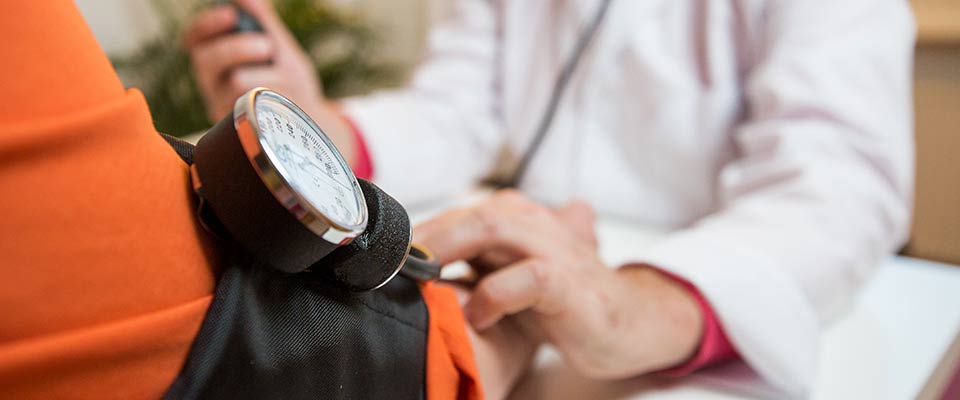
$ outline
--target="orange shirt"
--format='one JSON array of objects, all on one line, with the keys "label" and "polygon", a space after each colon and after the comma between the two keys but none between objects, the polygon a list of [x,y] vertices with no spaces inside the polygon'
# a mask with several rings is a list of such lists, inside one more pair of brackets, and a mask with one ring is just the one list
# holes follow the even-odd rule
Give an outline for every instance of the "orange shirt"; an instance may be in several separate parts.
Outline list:
[{"label": "orange shirt", "polygon": [[[179,371],[206,312],[216,280],[216,256],[194,218],[187,167],[155,132],[145,101],[139,91],[125,91],[71,0],[5,1],[0,21],[0,126],[0,266],[0,398],[155,398],[161,395]],[[431,399],[480,396],[462,314],[450,293],[425,286],[423,294],[431,313],[428,346],[428,392]]]}]

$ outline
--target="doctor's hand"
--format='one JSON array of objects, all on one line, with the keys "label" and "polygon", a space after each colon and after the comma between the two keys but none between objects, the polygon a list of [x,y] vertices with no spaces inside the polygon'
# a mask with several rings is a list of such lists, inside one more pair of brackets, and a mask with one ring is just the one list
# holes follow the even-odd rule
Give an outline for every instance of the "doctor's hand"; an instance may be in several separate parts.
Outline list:
[{"label": "doctor's hand", "polygon": [[[193,70],[204,99],[209,119],[215,122],[231,111],[237,98],[251,89],[260,86],[269,88],[289,98],[312,117],[332,139],[349,162],[353,162],[356,149],[355,139],[350,129],[332,104],[323,95],[322,88],[311,59],[284,25],[268,0],[233,0],[234,5],[220,5],[201,11],[183,33],[182,41],[191,56]],[[237,7],[244,10],[260,23],[265,32],[231,32],[238,19]]]},{"label": "doctor's hand", "polygon": [[467,319],[480,332],[509,317],[527,336],[553,344],[572,367],[587,375],[600,378],[623,378],[680,364],[694,353],[699,343],[703,322],[695,300],[682,286],[652,269],[639,265],[612,270],[600,260],[592,231],[592,214],[588,207],[575,203],[559,210],[549,210],[512,191],[504,191],[475,207],[447,212],[419,226],[415,232],[416,239],[431,248],[442,263],[463,260],[470,261],[482,276],[464,307]]}]

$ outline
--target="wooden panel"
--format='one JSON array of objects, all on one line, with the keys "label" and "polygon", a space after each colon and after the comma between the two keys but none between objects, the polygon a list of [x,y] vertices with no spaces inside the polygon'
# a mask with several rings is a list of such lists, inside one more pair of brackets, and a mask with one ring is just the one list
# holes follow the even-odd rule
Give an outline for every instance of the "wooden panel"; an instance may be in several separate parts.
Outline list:
[{"label": "wooden panel", "polygon": [[915,93],[917,160],[915,218],[911,240],[906,250],[907,254],[919,257],[960,264],[960,46],[921,46],[917,51],[915,74]]},{"label": "wooden panel", "polygon": [[922,44],[960,44],[960,0],[914,0],[912,4],[918,23],[918,41]]}]

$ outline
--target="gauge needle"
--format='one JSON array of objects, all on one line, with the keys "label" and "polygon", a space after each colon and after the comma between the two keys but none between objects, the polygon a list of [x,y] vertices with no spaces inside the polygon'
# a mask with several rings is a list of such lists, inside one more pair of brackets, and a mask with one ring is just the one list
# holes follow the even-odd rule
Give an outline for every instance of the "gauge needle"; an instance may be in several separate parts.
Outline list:
[{"label": "gauge needle", "polygon": [[292,150],[288,145],[284,144],[281,148],[283,151],[283,156],[292,156],[295,160],[296,164],[304,171],[310,173],[307,167],[311,167],[331,181],[344,188],[350,190],[350,189],[337,180],[324,169],[315,164],[307,158]]}]

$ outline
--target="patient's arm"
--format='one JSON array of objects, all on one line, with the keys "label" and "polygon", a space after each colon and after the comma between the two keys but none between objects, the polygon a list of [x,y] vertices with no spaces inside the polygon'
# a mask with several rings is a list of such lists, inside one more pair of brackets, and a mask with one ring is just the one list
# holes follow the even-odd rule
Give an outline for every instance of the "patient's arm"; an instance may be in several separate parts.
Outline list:
[{"label": "patient's arm", "polygon": [[[478,333],[468,323],[467,331],[473,350],[485,397],[492,400],[505,398],[510,392],[513,386],[528,368],[538,346],[536,341],[521,333],[512,318],[506,318],[495,326]],[[456,292],[462,305],[469,299],[469,291],[460,286],[450,285]]]}]

